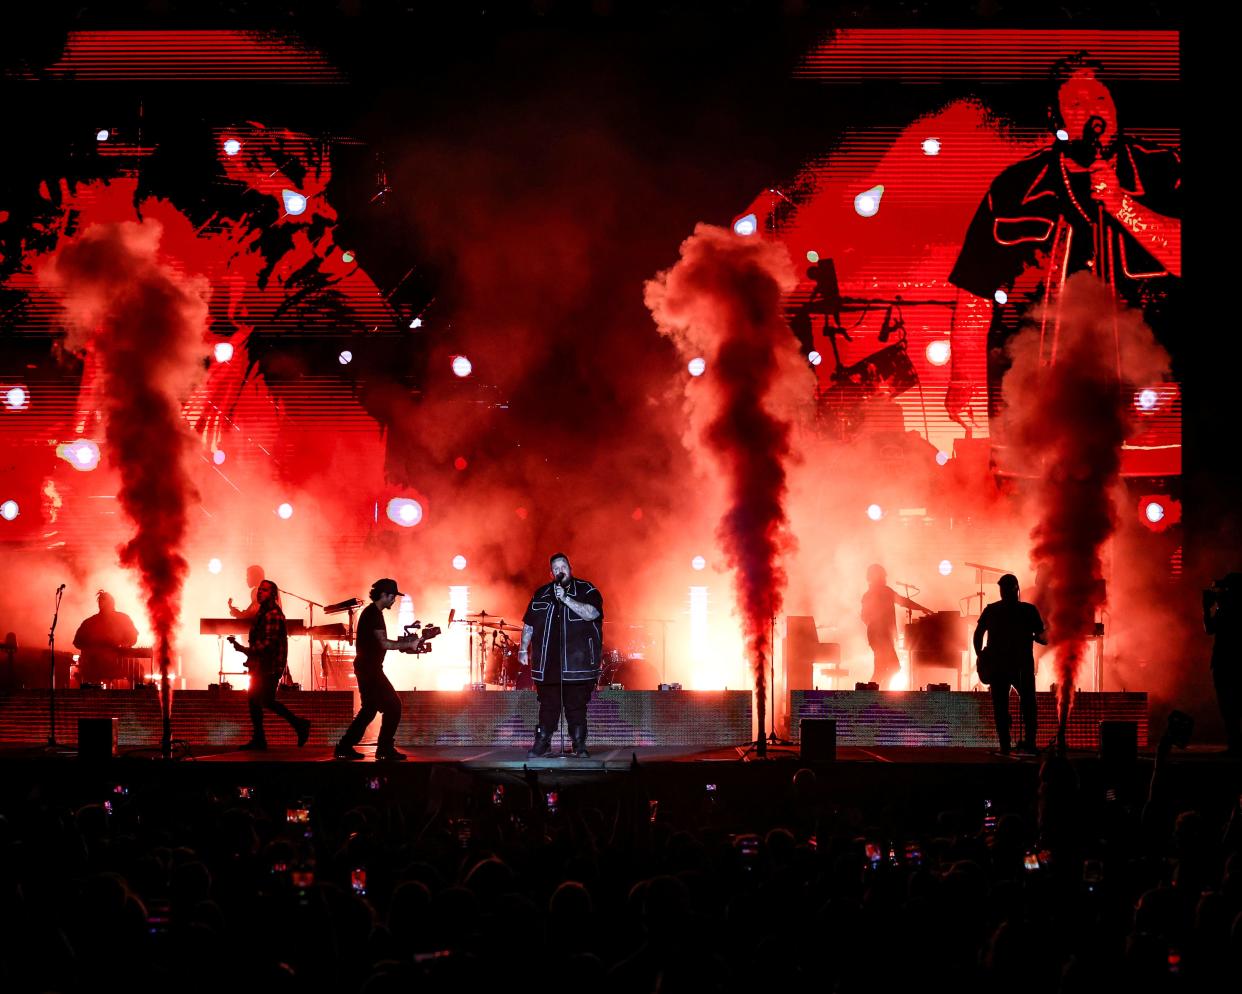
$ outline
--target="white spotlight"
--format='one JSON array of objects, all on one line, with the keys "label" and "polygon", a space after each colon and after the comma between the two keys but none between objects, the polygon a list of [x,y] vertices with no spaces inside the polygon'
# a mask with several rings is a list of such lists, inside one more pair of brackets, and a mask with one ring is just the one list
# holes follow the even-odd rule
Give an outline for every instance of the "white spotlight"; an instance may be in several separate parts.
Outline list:
[{"label": "white spotlight", "polygon": [[706,566],[706,558],[700,555],[698,555],[692,558],[691,564],[692,568],[697,571],[702,571]]},{"label": "white spotlight", "polygon": [[866,512],[869,519],[873,521],[879,521],[883,516],[883,510],[879,504],[872,504],[867,507]]},{"label": "white spotlight", "polygon": [[806,258],[809,263],[816,264],[820,258],[818,252],[814,250],[808,250],[806,254]]},{"label": "white spotlight", "polygon": [[742,217],[735,219],[733,223],[733,229],[735,233],[740,236],[751,236],[757,231],[758,225],[757,217],[754,213],[750,213]]},{"label": "white spotlight", "polygon": [[460,554],[453,557],[452,563],[453,569],[460,571],[465,569],[467,565],[466,557]]},{"label": "white spotlight", "polygon": [[73,468],[82,472],[94,470],[99,465],[100,455],[98,447],[94,442],[86,439],[81,439],[60,447],[60,453]]},{"label": "white spotlight", "polygon": [[237,139],[227,139],[223,145],[223,149],[226,155],[230,157],[236,156],[240,152],[241,144]]},{"label": "white spotlight", "polygon": [[208,561],[207,568],[211,574],[221,574],[223,566],[222,561],[218,558],[213,558]]},{"label": "white spotlight", "polygon": [[452,370],[455,375],[460,378],[468,377],[472,371],[472,362],[465,356],[459,355],[452,358]]},{"label": "white spotlight", "polygon": [[931,342],[927,345],[925,352],[928,362],[935,366],[943,366],[949,362],[951,355],[951,348],[950,341],[946,339],[940,339]]},{"label": "white spotlight", "polygon": [[212,460],[215,465],[222,465],[226,460],[226,453],[222,450],[217,449],[212,455]]},{"label": "white spotlight", "polygon": [[934,138],[927,138],[922,143],[922,151],[929,156],[934,156],[938,155],[941,149],[941,145],[938,139]]},{"label": "white spotlight", "polygon": [[398,497],[392,499],[387,503],[386,513],[389,519],[399,526],[406,527],[413,527],[421,521],[423,516],[423,510],[419,502],[410,498]]},{"label": "white spotlight", "polygon": [[287,502],[280,504],[277,509],[277,513],[280,518],[287,520],[291,518],[293,514],[293,508],[291,504]]},{"label": "white spotlight", "polygon": [[104,142],[108,140],[110,136],[110,131],[107,129],[102,129],[97,132],[96,136],[97,142]]},{"label": "white spotlight", "polygon": [[1003,305],[1007,303],[1008,297],[1006,290],[998,289],[994,293],[994,299],[997,304]]},{"label": "white spotlight", "polygon": [[857,195],[854,200],[854,209],[858,215],[867,218],[877,215],[884,191],[883,185],[878,185]]},{"label": "white spotlight", "polygon": [[302,194],[287,189],[282,191],[282,198],[285,210],[290,215],[300,215],[306,210],[307,204],[306,198]]},{"label": "white spotlight", "polygon": [[1154,524],[1160,522],[1165,516],[1166,512],[1164,506],[1160,503],[1156,501],[1149,501],[1144,509],[1144,513],[1147,520]]},{"label": "white spotlight", "polygon": [[214,350],[214,356],[217,362],[224,363],[230,361],[234,354],[234,346],[229,342],[220,342],[215,345]]},{"label": "white spotlight", "polygon": [[1149,388],[1145,388],[1139,392],[1136,401],[1137,406],[1144,411],[1151,411],[1156,407],[1159,400],[1159,394],[1155,389]]},{"label": "white spotlight", "polygon": [[687,368],[691,376],[697,377],[704,374],[706,367],[706,362],[704,358],[700,357],[694,357],[689,362]]},{"label": "white spotlight", "polygon": [[1069,136],[1068,132],[1064,129],[1059,129],[1055,132],[1057,140],[1064,142],[1069,140]]},{"label": "white spotlight", "polygon": [[11,499],[3,502],[0,506],[0,518],[6,521],[13,521],[20,515],[20,509],[18,503]]},{"label": "white spotlight", "polygon": [[935,458],[938,465],[942,466],[946,465],[950,458],[949,452],[939,450]]},{"label": "white spotlight", "polygon": [[352,352],[348,350],[342,350],[338,356],[338,362],[342,365],[347,365],[352,361],[353,357]]},{"label": "white spotlight", "polygon": [[808,361],[813,366],[821,365],[823,357],[818,351],[813,350],[808,355]]},{"label": "white spotlight", "polygon": [[947,559],[940,561],[938,568],[938,572],[943,576],[948,576],[952,573],[953,567],[952,562]]},{"label": "white spotlight", "polygon": [[409,329],[418,329],[423,326],[423,322],[421,317],[414,317],[409,324]]},{"label": "white spotlight", "polygon": [[5,407],[11,410],[21,410],[25,408],[29,401],[29,395],[24,387],[20,386],[12,386],[5,393]]}]

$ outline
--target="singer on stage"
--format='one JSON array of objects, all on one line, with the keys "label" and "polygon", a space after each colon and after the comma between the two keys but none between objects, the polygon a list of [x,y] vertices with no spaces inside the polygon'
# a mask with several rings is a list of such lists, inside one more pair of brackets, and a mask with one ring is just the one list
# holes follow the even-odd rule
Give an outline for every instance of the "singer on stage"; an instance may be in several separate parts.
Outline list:
[{"label": "singer on stage", "polygon": [[[1179,330],[1177,296],[1180,279],[1181,160],[1177,151],[1125,135],[1102,64],[1081,53],[1059,61],[1051,70],[1047,122],[1050,144],[1003,170],[991,184],[967,230],[949,281],[956,287],[987,302],[991,320],[987,330],[987,408],[990,419],[999,413],[1001,380],[1009,365],[1005,344],[1071,274],[1090,269],[1105,277],[1121,300],[1142,310],[1144,318],[1167,349]],[[970,334],[969,310],[959,309],[960,319],[951,334],[951,383],[944,402],[948,413],[962,424],[976,386],[967,375],[970,350],[954,339]],[[1103,260],[1095,259],[1101,247],[1106,252]]]},{"label": "singer on stage", "polygon": [[524,665],[529,661],[539,700],[539,721],[528,758],[541,758],[549,753],[552,735],[564,710],[575,758],[587,758],[587,709],[592,691],[599,677],[602,655],[603,597],[592,583],[573,575],[569,558],[561,552],[549,559],[553,581],[536,589],[525,614],[518,660]]},{"label": "singer on stage", "polygon": [[867,571],[868,588],[862,597],[861,618],[865,625],[869,646],[872,650],[874,663],[871,681],[878,684],[880,690],[886,690],[891,679],[901,668],[895,644],[896,630],[896,605],[930,614],[931,610],[900,594],[887,585],[887,575],[884,567],[878,564],[872,564]]}]

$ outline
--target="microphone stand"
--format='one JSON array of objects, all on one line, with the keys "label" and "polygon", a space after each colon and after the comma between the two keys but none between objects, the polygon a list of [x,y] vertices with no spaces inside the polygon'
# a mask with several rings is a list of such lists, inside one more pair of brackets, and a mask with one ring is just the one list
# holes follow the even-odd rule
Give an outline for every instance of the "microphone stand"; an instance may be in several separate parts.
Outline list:
[{"label": "microphone stand", "polygon": [[56,590],[53,617],[49,631],[48,642],[49,648],[49,728],[47,746],[52,749],[58,748],[55,725],[55,706],[56,696],[55,673],[55,632],[58,622],[58,616],[64,589],[63,585]]},{"label": "microphone stand", "polygon": [[[308,668],[309,684],[308,689],[313,690],[315,686],[314,675],[314,638],[312,632],[314,626],[313,621],[314,607],[324,608],[324,605],[290,591],[279,588],[282,594],[293,597],[307,605],[309,610],[306,634],[308,639]],[[324,681],[324,689],[326,689],[326,681]]]}]

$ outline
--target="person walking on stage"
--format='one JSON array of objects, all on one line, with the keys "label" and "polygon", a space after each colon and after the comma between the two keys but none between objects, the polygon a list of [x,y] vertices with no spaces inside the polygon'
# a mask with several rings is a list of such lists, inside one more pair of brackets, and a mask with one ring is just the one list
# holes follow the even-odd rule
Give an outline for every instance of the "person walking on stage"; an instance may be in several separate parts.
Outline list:
[{"label": "person walking on stage", "polygon": [[569,558],[560,552],[550,558],[552,581],[535,590],[525,614],[518,661],[524,665],[529,662],[539,701],[539,720],[528,758],[541,758],[549,753],[553,731],[559,726],[563,709],[572,741],[573,756],[587,759],[587,706],[599,676],[602,656],[603,597],[592,583],[573,575]]},{"label": "person walking on stage", "polygon": [[295,730],[299,748],[307,741],[311,724],[309,719],[299,718],[276,698],[277,687],[287,668],[287,629],[284,615],[279,602],[279,589],[271,579],[263,579],[256,588],[257,611],[250,629],[248,647],[242,647],[233,636],[229,638],[231,644],[246,655],[249,673],[248,704],[252,727],[251,741],[239,747],[244,750],[265,750],[267,746],[263,718],[264,709],[271,710],[290,724]]},{"label": "person walking on stage", "polygon": [[1206,632],[1215,638],[1211,658],[1211,670],[1218,703],[1225,726],[1229,755],[1242,757],[1242,573],[1234,572],[1215,582],[1203,592],[1203,619]]},{"label": "person walking on stage", "polygon": [[348,760],[361,759],[364,755],[355,748],[366,729],[378,713],[383,715],[375,755],[376,761],[402,761],[407,757],[395,748],[395,737],[402,711],[400,698],[382,669],[387,651],[407,649],[412,641],[408,639],[389,640],[383,613],[403,596],[395,580],[384,578],[374,582],[369,595],[371,603],[364,609],[358,620],[354,668],[362,706],[333,751],[335,758]]},{"label": "person walking on stage", "polygon": [[[990,685],[1000,752],[1007,755],[1011,750],[1009,700],[1011,687],[1017,690],[1020,700],[1024,736],[1018,747],[1019,751],[1033,753],[1037,751],[1036,727],[1037,715],[1033,643],[1047,645],[1044,621],[1035,605],[1020,600],[1019,580],[1012,574],[1005,574],[998,579],[1001,599],[986,606],[979,617],[973,637],[973,644],[977,657],[986,651],[988,657],[986,664]],[[988,641],[984,650],[985,633]]]}]

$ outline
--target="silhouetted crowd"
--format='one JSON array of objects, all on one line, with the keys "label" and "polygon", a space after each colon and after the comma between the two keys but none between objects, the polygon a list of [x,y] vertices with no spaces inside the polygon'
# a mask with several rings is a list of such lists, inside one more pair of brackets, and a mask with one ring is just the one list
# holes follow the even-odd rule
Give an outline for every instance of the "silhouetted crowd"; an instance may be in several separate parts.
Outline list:
[{"label": "silhouetted crowd", "polygon": [[1235,988],[1242,966],[1242,816],[1236,780],[1174,756],[1166,738],[1155,761],[1116,769],[1049,756],[1017,778],[1013,797],[936,805],[879,795],[864,803],[835,801],[827,772],[771,763],[766,773],[781,780],[779,801],[761,803],[727,787],[658,792],[639,769],[597,784],[561,786],[433,774],[416,790],[371,768],[352,768],[348,789],[315,798],[282,796],[279,785],[246,787],[100,785],[67,802],[41,786],[0,801],[0,989],[7,991],[448,991],[639,992],[801,990],[1179,991]]}]

